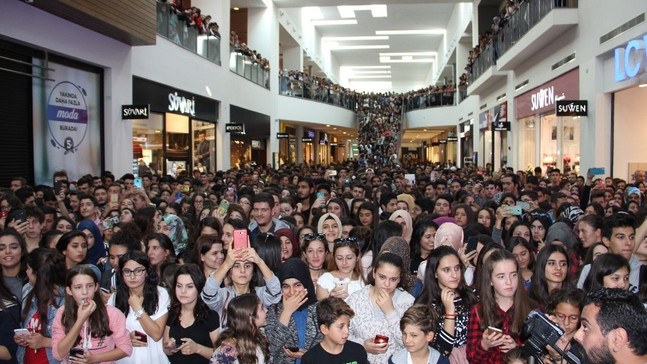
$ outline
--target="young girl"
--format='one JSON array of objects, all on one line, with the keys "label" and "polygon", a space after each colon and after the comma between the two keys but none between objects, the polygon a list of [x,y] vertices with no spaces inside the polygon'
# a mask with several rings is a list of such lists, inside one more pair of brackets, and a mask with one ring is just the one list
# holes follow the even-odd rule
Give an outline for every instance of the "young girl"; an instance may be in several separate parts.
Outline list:
[{"label": "young girl", "polygon": [[[565,352],[575,353],[578,357],[582,357],[583,349],[581,345],[573,338],[580,325],[580,318],[582,310],[584,295],[582,291],[578,289],[573,289],[563,290],[559,289],[554,291],[550,294],[546,308],[546,313],[550,315],[550,319],[557,323],[564,331],[564,336],[558,340],[557,345],[563,348]],[[560,364],[564,362],[556,351],[549,347],[548,350],[549,355],[545,355],[542,359],[546,364]]]},{"label": "young girl", "polygon": [[421,262],[427,259],[429,255],[434,248],[435,235],[438,228],[438,225],[430,219],[425,218],[417,221],[414,226],[413,233],[410,246],[411,246],[411,266],[410,268],[411,274],[417,274],[418,268]]},{"label": "young girl", "polygon": [[158,277],[161,277],[161,267],[165,262],[174,261],[176,257],[174,247],[169,237],[161,233],[153,233],[145,236],[143,240],[145,251],[149,259],[150,263],[157,273]]},{"label": "young girl", "polygon": [[416,303],[427,305],[433,309],[440,319],[438,321],[438,327],[433,329],[437,334],[430,345],[452,360],[452,363],[467,363],[465,345],[467,341],[467,331],[469,314],[470,310],[477,300],[473,291],[466,285],[463,274],[464,269],[457,251],[447,246],[441,246],[431,251],[425,274],[423,290]]},{"label": "young girl", "polygon": [[163,337],[164,351],[171,363],[208,363],[213,353],[214,345],[219,333],[219,320],[218,313],[209,309],[200,297],[200,292],[204,289],[205,279],[198,265],[192,264],[181,265],[175,275],[171,298],[171,306]]},{"label": "young girl", "polygon": [[126,315],[126,327],[129,332],[133,348],[132,355],[119,361],[121,363],[138,363],[147,360],[157,363],[168,363],[168,359],[164,353],[161,340],[168,316],[168,307],[170,302],[168,292],[163,288],[157,286],[159,280],[145,253],[135,250],[121,257],[119,261],[119,271],[121,275],[116,293],[109,298],[108,305],[116,307]]},{"label": "young girl", "polygon": [[521,269],[522,278],[524,282],[525,289],[529,289],[531,284],[536,262],[535,253],[534,255],[533,249],[529,242],[525,239],[521,237],[512,237],[508,243],[506,249],[512,253]]},{"label": "young girl", "polygon": [[[131,339],[126,327],[125,317],[119,310],[111,306],[105,306],[99,292],[99,281],[93,270],[86,265],[77,265],[67,272],[65,283],[65,305],[57,310],[52,327],[52,353],[55,360],[62,361],[67,358],[69,362],[102,363],[115,363],[115,361],[131,355],[132,351]],[[76,353],[71,349],[78,349],[81,353]]]},{"label": "young girl", "polygon": [[325,272],[317,281],[316,291],[318,300],[322,300],[330,296],[345,299],[351,294],[361,289],[364,285],[364,281],[360,263],[360,251],[355,238],[341,239],[335,241],[332,255],[335,263],[328,267],[330,272]]},{"label": "young girl", "polygon": [[583,286],[585,292],[589,292],[603,288],[619,288],[627,290],[630,285],[629,280],[630,266],[627,260],[621,255],[610,253],[600,255],[592,264],[591,268]]},{"label": "young girl", "polygon": [[215,235],[205,235],[198,237],[196,242],[194,255],[198,260],[198,264],[202,270],[206,278],[214,271],[218,269],[224,261],[224,243]]},{"label": "young girl", "polygon": [[[403,347],[402,340],[397,340],[403,336],[398,323],[404,313],[414,303],[414,298],[401,288],[404,272],[402,258],[392,253],[380,253],[377,258],[370,279],[370,284],[349,296],[347,302],[356,314],[351,320],[349,340],[362,344],[368,353],[368,358],[371,363],[385,364],[392,354]],[[389,336],[389,342],[375,342],[376,335]]]},{"label": "young girl", "polygon": [[570,271],[570,263],[565,249],[561,245],[549,244],[540,250],[537,256],[537,263],[529,291],[529,296],[534,306],[543,307],[547,301],[548,296],[554,289],[564,289],[575,288]]},{"label": "young girl", "polygon": [[[484,270],[480,277],[481,281],[480,302],[473,307],[470,312],[467,339],[467,358],[471,363],[504,364],[504,354],[521,344],[520,334],[526,318],[531,309],[520,275],[520,269],[512,253],[502,249],[498,249],[493,251],[484,263]],[[488,329],[488,327],[492,327],[501,331]]]},{"label": "young girl", "polygon": [[307,264],[313,285],[316,286],[318,279],[326,272],[325,265],[328,252],[328,246],[325,241],[325,234],[320,234],[309,233],[304,236],[303,253],[303,259]]},{"label": "young girl", "polygon": [[342,227],[340,219],[334,214],[330,213],[326,213],[319,218],[318,225],[318,233],[322,233],[325,234],[325,238],[328,246],[328,250],[331,251],[334,246],[334,241],[342,237]]},{"label": "young girl", "polygon": [[244,294],[231,300],[227,309],[227,329],[221,334],[216,343],[217,348],[214,352],[211,359],[211,364],[262,364],[270,362],[269,342],[261,328],[267,325],[266,318],[267,310],[262,304],[257,296],[253,294]]},{"label": "young girl", "polygon": [[2,279],[5,286],[15,298],[16,302],[20,303],[22,300],[22,288],[26,280],[25,274],[26,268],[27,249],[25,241],[19,233],[14,229],[8,228],[0,232],[0,265],[2,269]]},{"label": "young girl", "polygon": [[43,248],[37,248],[27,255],[27,275],[30,283],[26,286],[29,290],[23,303],[22,317],[22,326],[30,331],[30,335],[16,335],[15,339],[19,346],[17,353],[18,363],[31,363],[53,361],[51,341],[51,332],[52,324],[58,308],[63,306],[65,295],[65,266],[61,255],[55,250]]}]

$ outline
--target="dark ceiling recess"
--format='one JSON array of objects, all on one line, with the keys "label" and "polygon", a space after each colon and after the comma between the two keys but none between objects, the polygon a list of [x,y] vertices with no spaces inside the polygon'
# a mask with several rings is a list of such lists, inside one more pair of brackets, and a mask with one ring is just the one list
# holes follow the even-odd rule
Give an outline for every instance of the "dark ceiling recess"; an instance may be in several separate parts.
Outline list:
[{"label": "dark ceiling recess", "polygon": [[121,0],[99,1],[77,0],[34,0],[32,5],[40,9],[67,20],[131,46],[154,45],[156,41],[156,0]]}]

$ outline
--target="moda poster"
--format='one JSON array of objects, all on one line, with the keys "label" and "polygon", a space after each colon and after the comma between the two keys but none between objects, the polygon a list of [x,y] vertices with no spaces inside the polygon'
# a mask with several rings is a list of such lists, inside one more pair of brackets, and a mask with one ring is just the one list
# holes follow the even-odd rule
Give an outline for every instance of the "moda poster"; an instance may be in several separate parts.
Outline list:
[{"label": "moda poster", "polygon": [[[77,180],[85,174],[99,175],[101,171],[100,82],[99,74],[78,69],[50,62],[47,67],[54,69],[47,75],[54,81],[33,78],[33,128],[35,184],[51,184],[53,173],[59,170],[67,170],[69,180]],[[42,64],[42,60],[34,59],[34,64]],[[41,72],[39,68],[34,67],[34,72]]]}]

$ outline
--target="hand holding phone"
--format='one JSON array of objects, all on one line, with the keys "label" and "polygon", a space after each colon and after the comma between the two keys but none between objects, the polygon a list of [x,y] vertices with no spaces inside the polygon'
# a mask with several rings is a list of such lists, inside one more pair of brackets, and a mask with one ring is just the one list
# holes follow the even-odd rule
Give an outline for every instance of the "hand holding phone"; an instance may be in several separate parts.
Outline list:
[{"label": "hand holding phone", "polygon": [[140,331],[135,330],[134,333],[138,340],[142,342],[147,343],[147,340],[148,336],[144,333]]},{"label": "hand holding phone", "polygon": [[23,335],[29,335],[31,334],[29,330],[25,328],[17,328],[19,329],[14,329],[14,335],[18,336]]},{"label": "hand holding phone", "polygon": [[232,247],[234,249],[249,248],[249,241],[248,236],[247,229],[236,229],[233,234],[234,234],[233,242]]}]

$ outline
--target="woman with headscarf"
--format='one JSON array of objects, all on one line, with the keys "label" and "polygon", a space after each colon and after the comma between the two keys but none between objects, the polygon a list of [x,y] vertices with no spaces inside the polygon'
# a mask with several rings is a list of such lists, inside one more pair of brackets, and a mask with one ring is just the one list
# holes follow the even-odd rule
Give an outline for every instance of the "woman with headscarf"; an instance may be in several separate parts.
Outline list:
[{"label": "woman with headscarf", "polygon": [[340,220],[338,216],[332,213],[326,213],[321,216],[318,221],[317,229],[318,233],[323,233],[327,242],[329,251],[332,251],[334,246],[334,241],[342,237],[342,225]]},{"label": "woman with headscarf", "polygon": [[394,221],[398,223],[402,226],[403,231],[402,232],[402,236],[406,241],[408,245],[411,240],[413,228],[412,219],[409,213],[403,210],[397,210],[390,215],[389,220]]},{"label": "woman with headscarf", "polygon": [[87,254],[88,262],[95,265],[97,264],[98,260],[106,256],[106,250],[100,230],[94,222],[88,219],[84,219],[77,225],[77,230],[83,232],[88,242],[88,250]]},{"label": "woman with headscarf", "polygon": [[[270,352],[274,362],[281,363],[298,363],[305,352],[322,341],[323,337],[319,329],[316,312],[317,302],[314,285],[311,280],[307,264],[297,258],[290,258],[283,263],[278,272],[278,277],[281,283],[281,289],[283,297],[280,303],[270,306],[267,313],[265,333],[270,343]],[[293,351],[289,349],[298,349]]]},{"label": "woman with headscarf", "polygon": [[181,218],[176,215],[166,214],[158,224],[157,231],[166,235],[170,238],[173,244],[177,256],[181,253],[186,249],[188,242],[188,235],[185,228],[184,224]]},{"label": "woman with headscarf", "polygon": [[[474,277],[474,268],[470,263],[474,257],[478,254],[477,249],[466,255],[463,250],[463,242],[464,236],[463,229],[454,223],[450,222],[445,222],[439,226],[435,236],[434,248],[441,246],[448,246],[454,249],[458,253],[465,268],[464,275],[465,280],[468,285],[472,284]],[[424,277],[426,265],[426,261],[421,263],[418,272],[418,278]]]},{"label": "woman with headscarf", "polygon": [[555,222],[548,230],[546,236],[546,244],[557,244],[561,243],[567,252],[567,255],[570,262],[570,272],[574,277],[579,273],[580,267],[580,260],[574,248],[576,244],[577,239],[571,227],[567,224],[563,222]]},{"label": "woman with headscarf", "polygon": [[410,250],[409,245],[404,238],[400,237],[389,237],[381,247],[380,253],[389,252],[397,255],[401,257],[403,262],[403,266],[406,272],[404,280],[402,283],[403,288],[410,293],[416,281],[416,276],[410,273]]}]

